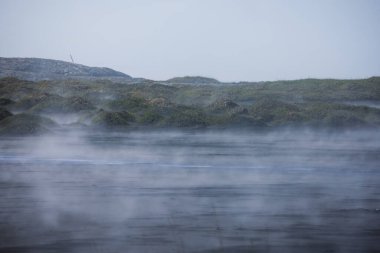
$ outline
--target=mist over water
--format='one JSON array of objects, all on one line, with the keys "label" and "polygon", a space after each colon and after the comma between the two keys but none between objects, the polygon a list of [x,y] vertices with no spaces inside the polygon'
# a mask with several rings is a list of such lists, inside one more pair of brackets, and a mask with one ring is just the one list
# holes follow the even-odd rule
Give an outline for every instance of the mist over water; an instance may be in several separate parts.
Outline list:
[{"label": "mist over water", "polygon": [[335,132],[291,129],[265,132],[159,131],[150,132],[104,133],[64,132],[58,134],[25,138],[4,138],[0,140],[0,252],[376,252],[380,251],[378,240],[380,233],[380,134],[374,130],[360,130]]}]

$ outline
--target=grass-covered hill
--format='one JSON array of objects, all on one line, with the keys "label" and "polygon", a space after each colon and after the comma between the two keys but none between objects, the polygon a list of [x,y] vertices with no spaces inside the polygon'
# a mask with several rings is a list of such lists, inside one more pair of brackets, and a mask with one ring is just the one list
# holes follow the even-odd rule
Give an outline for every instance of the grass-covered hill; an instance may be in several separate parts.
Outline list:
[{"label": "grass-covered hill", "polygon": [[[343,128],[380,127],[380,77],[359,80],[307,79],[303,80],[249,83],[224,83],[198,77],[175,78],[168,81],[155,81],[140,79],[127,83],[121,83],[109,80],[85,80],[66,79],[32,82],[8,77],[0,79],[0,134],[24,134],[51,131],[64,127],[78,127],[90,129],[108,129],[124,131],[139,128],[208,128],[217,129],[232,128],[265,129],[280,127],[325,127],[339,129]],[[196,80],[203,81],[198,84]]]},{"label": "grass-covered hill", "polygon": [[90,67],[79,64],[56,60],[36,58],[10,58],[0,57],[0,77],[4,77],[13,76],[22,79],[35,81],[42,80],[49,80],[73,78],[80,79],[90,79],[92,80],[98,78],[123,81],[128,81],[132,79],[129,75],[107,68],[94,67]]},{"label": "grass-covered hill", "polygon": [[175,83],[192,84],[216,84],[220,83],[218,80],[211,78],[199,76],[187,76],[183,77],[180,77],[172,78],[166,81],[168,83]]}]

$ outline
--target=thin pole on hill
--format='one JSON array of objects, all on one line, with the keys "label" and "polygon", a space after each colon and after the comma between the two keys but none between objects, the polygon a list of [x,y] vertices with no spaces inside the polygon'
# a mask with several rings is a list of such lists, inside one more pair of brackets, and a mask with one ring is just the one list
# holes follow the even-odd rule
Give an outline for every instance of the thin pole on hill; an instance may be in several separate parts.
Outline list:
[{"label": "thin pole on hill", "polygon": [[70,52],[70,56],[72,63],[75,63],[71,54]]}]

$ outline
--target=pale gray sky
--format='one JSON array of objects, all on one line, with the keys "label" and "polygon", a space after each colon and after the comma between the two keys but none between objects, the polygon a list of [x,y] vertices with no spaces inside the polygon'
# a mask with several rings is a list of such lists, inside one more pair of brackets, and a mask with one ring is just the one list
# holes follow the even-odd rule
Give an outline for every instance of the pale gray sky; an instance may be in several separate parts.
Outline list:
[{"label": "pale gray sky", "polygon": [[0,0],[0,57],[33,57],[48,58],[69,61],[70,52],[77,63],[93,66],[107,66],[134,76],[161,80],[184,75],[200,75],[214,77],[222,81],[295,79],[311,77],[320,78],[359,78],[380,75],[380,0],[265,0],[259,1],[249,0],[65,0]]}]

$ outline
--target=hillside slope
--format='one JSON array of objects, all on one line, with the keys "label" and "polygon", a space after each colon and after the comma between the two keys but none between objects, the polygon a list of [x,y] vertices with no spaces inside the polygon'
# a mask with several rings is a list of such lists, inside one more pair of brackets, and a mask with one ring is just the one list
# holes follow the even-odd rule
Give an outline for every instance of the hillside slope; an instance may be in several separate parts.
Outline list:
[{"label": "hillside slope", "polygon": [[46,80],[69,79],[106,79],[118,81],[127,81],[132,80],[132,77],[126,74],[108,68],[90,67],[79,64],[56,60],[36,58],[8,58],[0,57],[0,77],[8,77],[10,76],[25,80],[35,81]]},{"label": "hillside slope", "polygon": [[182,77],[176,77],[166,80],[167,83],[175,84],[173,83],[180,84],[216,84],[220,83],[219,81],[213,78],[204,77],[200,76],[186,76]]},{"label": "hillside slope", "polygon": [[[108,80],[59,80],[32,82],[9,77],[0,79],[0,109],[2,116],[0,120],[0,135],[27,135],[50,131],[59,128],[71,129],[78,128],[85,130],[110,130],[124,131],[130,129],[202,128],[223,129],[243,128],[248,129],[272,129],[280,127],[304,127],[333,129],[362,128],[380,128],[380,78],[373,78],[358,80],[302,80],[279,82],[256,83],[240,85],[222,84],[214,85],[174,84],[166,85],[161,82],[149,81],[119,83]],[[50,119],[58,124],[51,124],[45,119]]]}]

